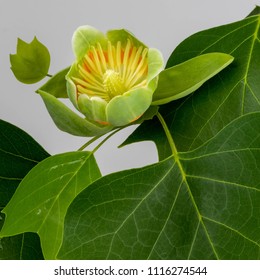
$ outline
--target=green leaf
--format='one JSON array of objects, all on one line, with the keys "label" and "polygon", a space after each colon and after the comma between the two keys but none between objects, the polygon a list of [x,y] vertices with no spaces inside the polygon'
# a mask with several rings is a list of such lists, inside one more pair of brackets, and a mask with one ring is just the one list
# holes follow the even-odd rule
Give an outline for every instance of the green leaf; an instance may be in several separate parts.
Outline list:
[{"label": "green leaf", "polygon": [[[34,166],[50,155],[33,139],[33,138],[20,129],[0,119],[0,211],[5,207],[13,195],[19,183]],[[38,236],[32,233],[25,233],[17,236],[0,239],[0,259],[41,259],[43,258]],[[0,212],[0,230],[4,222],[4,215]]]},{"label": "green leaf", "polygon": [[214,259],[260,259],[260,179],[260,136],[259,131],[260,113],[253,113],[240,117],[231,123],[198,149],[188,152],[173,154],[168,158],[158,163],[138,169],[124,171],[106,176],[95,182],[77,196],[69,208],[65,219],[64,240],[58,257],[62,259]]},{"label": "green leaf", "polygon": [[17,49],[17,54],[10,54],[11,69],[17,79],[21,82],[26,84],[30,84],[35,83],[43,79],[48,73],[49,68],[50,64],[50,55],[48,50],[42,43],[38,41],[36,36],[31,43],[27,43],[22,40],[18,38]]},{"label": "green leaf", "polygon": [[[167,123],[173,136],[178,151],[188,151],[197,148],[214,136],[222,129],[232,121],[241,116],[248,113],[260,111],[260,81],[259,77],[260,69],[259,16],[254,16],[237,22],[196,33],[181,43],[172,54],[166,66],[171,67],[204,53],[219,52],[227,53],[233,56],[235,60],[230,66],[208,81],[193,94],[160,107],[160,111]],[[161,126],[158,122],[148,122],[142,124],[123,145],[139,141],[151,140],[156,143],[159,153],[160,160],[168,157],[171,153],[167,140],[164,136]]]},{"label": "green leaf", "polygon": [[[0,260],[43,260],[43,255],[41,249],[39,237],[34,233],[23,233],[25,234],[20,234],[15,236],[9,237],[4,238],[0,239]],[[4,221],[3,219],[1,222]],[[0,216],[1,218],[1,213]]]},{"label": "green leaf", "polygon": [[59,72],[49,79],[47,83],[46,83],[37,90],[37,94],[38,93],[41,91],[47,92],[57,98],[68,98],[67,92],[66,83],[65,77],[68,72],[70,68],[70,67],[67,68]]},{"label": "green leaf", "polygon": [[175,66],[173,66],[163,71],[159,75],[159,79],[158,86],[156,90],[153,95],[153,104],[158,105],[165,104],[171,101],[184,97],[198,89],[204,83],[222,70],[226,67],[232,62],[234,58],[229,55],[221,53],[209,53],[207,54],[203,54]]},{"label": "green leaf", "polygon": [[14,235],[25,232],[35,232],[40,236],[43,253],[46,259],[55,259],[57,253],[61,244],[63,233],[63,222],[68,207],[78,193],[88,186],[91,183],[101,176],[99,169],[92,153],[86,152],[71,152],[63,154],[52,156],[41,162],[35,168],[34,167],[22,181],[11,200],[2,212],[6,215],[6,220],[0,234],[1,237]]}]

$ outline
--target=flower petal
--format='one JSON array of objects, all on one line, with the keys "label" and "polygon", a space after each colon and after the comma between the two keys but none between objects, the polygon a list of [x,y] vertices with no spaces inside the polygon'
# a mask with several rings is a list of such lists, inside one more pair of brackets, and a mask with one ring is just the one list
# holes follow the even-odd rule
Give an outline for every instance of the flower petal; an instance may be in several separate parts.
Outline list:
[{"label": "flower petal", "polygon": [[115,45],[116,45],[119,40],[122,44],[124,47],[129,39],[136,47],[142,46],[145,48],[147,48],[147,46],[136,38],[132,33],[124,29],[119,29],[115,30],[109,30],[107,33],[107,37],[110,42]]},{"label": "flower petal", "polygon": [[114,126],[123,126],[128,124],[134,121],[143,115],[144,112],[148,109],[151,104],[152,98],[152,91],[148,88],[137,88],[120,96],[117,96],[110,101],[107,106],[107,118],[109,123]]},{"label": "flower petal", "polygon": [[77,71],[77,63],[74,63],[71,67],[68,73],[65,78],[66,78],[67,82],[67,93],[69,98],[75,107],[78,109],[77,98],[77,91],[75,83],[73,82],[71,78],[76,76],[76,78],[78,74]]},{"label": "flower petal", "polygon": [[49,93],[39,90],[38,92],[41,96],[43,100],[50,115],[58,128],[61,130],[77,136],[88,136],[88,137],[105,134],[113,128],[110,126],[104,126],[92,123],[89,121],[81,117],[75,113],[60,101]]},{"label": "flower petal", "polygon": [[149,83],[154,77],[155,77],[163,70],[164,66],[164,62],[163,57],[160,51],[156,49],[152,48],[149,48],[148,55],[148,74],[147,78]]},{"label": "flower petal", "polygon": [[101,46],[106,45],[107,41],[107,40],[104,34],[100,31],[91,26],[85,25],[87,26],[81,26],[77,28],[73,35],[72,40],[72,45],[75,56],[78,61],[82,59],[84,55],[85,55],[92,45],[96,46],[96,42],[101,44]]},{"label": "flower petal", "polygon": [[106,111],[107,102],[104,100],[98,97],[94,97],[90,98],[86,95],[82,93],[79,97],[78,101],[78,105],[81,112],[89,119],[93,121],[95,121],[101,124],[107,124],[107,120]]}]

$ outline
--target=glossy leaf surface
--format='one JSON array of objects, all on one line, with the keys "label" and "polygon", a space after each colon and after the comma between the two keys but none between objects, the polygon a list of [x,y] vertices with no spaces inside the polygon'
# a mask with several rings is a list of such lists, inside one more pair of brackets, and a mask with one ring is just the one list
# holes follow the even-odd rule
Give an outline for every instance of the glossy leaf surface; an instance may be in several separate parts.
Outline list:
[{"label": "glossy leaf surface", "polygon": [[[0,119],[0,212],[5,207],[13,195],[20,182],[31,169],[42,160],[50,155],[30,136],[20,129]],[[32,233],[26,233],[15,236],[0,239],[0,259],[43,259],[39,239],[37,235]],[[4,222],[4,217],[3,213],[0,213],[0,230]]]},{"label": "glossy leaf surface", "polygon": [[22,181],[13,197],[3,211],[6,216],[6,220],[0,234],[1,237],[13,235],[25,232],[36,232],[40,236],[43,253],[46,259],[55,259],[56,255],[61,243],[63,235],[63,221],[68,207],[78,193],[88,186],[92,182],[101,176],[99,169],[92,154],[88,152],[71,152],[50,157],[40,163],[33,169],[29,173]]},{"label": "glossy leaf surface", "polygon": [[[254,129],[259,127],[260,113],[254,113],[240,118],[229,125],[207,143],[194,151],[176,155],[154,165],[110,175],[99,180],[80,194],[74,201],[69,209],[65,223],[64,243],[59,256],[66,259],[237,259],[260,258],[260,228],[256,226],[260,221],[260,210],[259,206],[260,194],[260,135],[255,137]],[[241,139],[238,145],[237,139]]]},{"label": "glossy leaf surface", "polygon": [[27,43],[20,39],[18,39],[17,46],[17,53],[10,55],[11,68],[16,78],[21,82],[26,84],[30,84],[35,83],[43,79],[48,73],[49,68],[50,64],[50,55],[48,49],[35,37],[31,43]]},{"label": "glossy leaf surface", "polygon": [[[125,171],[107,176],[99,180],[81,193],[70,206],[65,222],[64,242],[58,257],[66,259],[260,259],[260,253],[260,216],[260,135],[256,136],[254,131],[259,128],[260,118],[260,113],[253,113],[238,119],[229,125],[204,145],[193,151],[172,156],[156,164],[138,169]],[[239,145],[236,139],[240,139]]]}]

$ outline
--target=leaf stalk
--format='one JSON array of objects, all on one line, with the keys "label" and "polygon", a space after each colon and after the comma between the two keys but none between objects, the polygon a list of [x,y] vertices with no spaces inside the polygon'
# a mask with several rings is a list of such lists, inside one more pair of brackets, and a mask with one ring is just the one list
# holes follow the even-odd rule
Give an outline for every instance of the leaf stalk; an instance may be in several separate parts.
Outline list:
[{"label": "leaf stalk", "polygon": [[173,139],[171,134],[165,121],[161,114],[158,111],[156,115],[160,122],[163,128],[167,138],[169,144],[173,155],[176,158],[174,159],[178,158],[178,153]]}]

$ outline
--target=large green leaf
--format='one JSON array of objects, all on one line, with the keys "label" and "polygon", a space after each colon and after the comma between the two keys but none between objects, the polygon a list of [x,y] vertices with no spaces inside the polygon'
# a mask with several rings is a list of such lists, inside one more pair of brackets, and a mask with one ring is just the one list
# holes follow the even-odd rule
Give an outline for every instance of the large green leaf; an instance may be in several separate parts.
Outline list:
[{"label": "large green leaf", "polygon": [[[237,22],[200,32],[191,36],[178,46],[171,56],[167,64],[168,68],[204,53],[221,52],[230,54],[235,58],[232,64],[217,75],[207,82],[198,90],[194,94],[182,99],[170,103],[161,107],[160,111],[166,120],[171,131],[178,151],[188,151],[198,147],[207,141],[232,121],[242,115],[260,110],[260,81],[259,77],[260,69],[259,16],[253,16]],[[167,141],[163,134],[160,124],[154,120],[151,122],[145,122],[124,144],[145,140],[153,140],[157,145],[161,160],[171,154]]]},{"label": "large green leaf", "polygon": [[[34,166],[50,155],[30,136],[20,129],[0,119],[0,211],[5,207],[13,195],[19,183]],[[41,259],[42,257],[41,249],[38,236],[32,233],[25,233],[17,236],[0,239],[0,259]],[[4,221],[4,215],[0,212],[0,230]]]},{"label": "large green leaf", "polygon": [[63,222],[68,207],[78,193],[88,186],[92,182],[96,180],[101,175],[93,155],[89,152],[72,152],[53,156],[41,162],[34,168],[33,168],[22,181],[8,205],[4,208],[3,212],[6,216],[6,220],[0,234],[0,238],[25,232],[35,232],[40,236],[43,253],[46,259],[55,259],[58,250],[61,244],[63,233]]},{"label": "large green leaf", "polygon": [[253,113],[240,117],[232,122],[198,149],[190,152],[177,153],[174,150],[172,156],[160,162],[150,166],[109,175],[97,181],[78,195],[69,208],[65,221],[64,242],[58,257],[62,259],[260,259],[260,136],[259,131],[260,113]]}]

